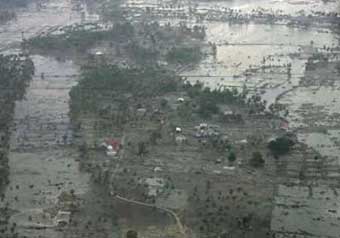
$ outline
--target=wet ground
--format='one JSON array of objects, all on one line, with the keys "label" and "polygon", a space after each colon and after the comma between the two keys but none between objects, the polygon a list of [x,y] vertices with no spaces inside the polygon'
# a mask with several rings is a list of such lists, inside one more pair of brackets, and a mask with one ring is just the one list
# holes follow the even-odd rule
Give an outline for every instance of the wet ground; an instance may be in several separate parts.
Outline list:
[{"label": "wet ground", "polygon": [[40,6],[37,4],[32,3],[26,8],[18,9],[16,21],[11,21],[6,24],[1,26],[0,31],[1,36],[0,51],[7,51],[12,52],[19,45],[23,38],[27,38],[38,35],[50,29],[81,22],[94,21],[98,20],[98,16],[88,11],[86,5],[80,1],[62,0],[64,1],[48,1]]},{"label": "wet ground", "polygon": [[[88,188],[88,175],[79,171],[77,148],[73,148],[68,144],[72,142],[72,132],[68,115],[68,93],[76,78],[77,67],[70,62],[61,63],[49,58],[34,56],[33,60],[36,67],[36,74],[26,93],[26,97],[23,101],[17,102],[15,112],[15,121],[11,141],[11,150],[9,155],[10,177],[10,183],[5,194],[6,201],[10,201],[10,207],[19,213],[10,219],[17,224],[20,230],[46,224],[43,221],[36,225],[35,220],[29,221],[28,216],[38,210],[50,208],[56,205],[58,196],[61,192],[73,189],[76,194],[84,194]],[[23,230],[21,234],[35,235],[36,231]],[[47,225],[53,225],[53,220],[47,220]],[[43,235],[54,236],[44,230]],[[46,75],[41,80],[41,71]]]},{"label": "wet ground", "polygon": [[[339,183],[340,170],[339,165],[339,109],[338,100],[339,96],[338,73],[328,64],[318,67],[315,71],[307,72],[305,67],[308,60],[313,54],[319,54],[326,55],[330,61],[339,61],[339,35],[333,32],[331,28],[317,23],[311,27],[306,27],[301,25],[293,26],[266,23],[262,24],[251,22],[247,24],[228,23],[215,21],[198,22],[206,27],[206,41],[217,44],[217,53],[215,57],[211,56],[206,57],[198,67],[180,72],[192,82],[201,81],[211,88],[228,87],[235,87],[242,88],[244,84],[255,93],[260,93],[269,104],[275,102],[284,103],[289,109],[288,119],[292,130],[299,130],[299,140],[322,154],[319,159],[308,159],[304,158],[301,162],[293,161],[288,165],[288,179],[294,185],[279,185],[276,198],[272,221],[272,230],[278,233],[279,237],[338,237],[339,233],[338,226],[340,215],[338,209],[339,201],[337,187]],[[235,11],[241,10],[240,14],[252,13],[257,9],[277,15],[287,14],[293,16],[314,15],[321,11],[327,13],[333,12],[335,14],[340,12],[340,4],[336,1],[264,1],[191,1],[189,5],[182,2],[177,3],[153,1],[128,1],[125,6],[135,10],[144,7],[154,8],[161,7],[160,11],[156,14],[172,16],[164,19],[174,24],[185,19],[181,14],[176,15],[170,12],[190,13],[189,6],[195,7],[197,12],[225,11],[221,8],[231,8]],[[307,179],[301,183],[290,175],[300,165]],[[192,15],[188,14],[187,24],[196,24]],[[136,16],[142,13],[136,10]],[[291,68],[286,67],[291,63]]]},{"label": "wet ground", "polygon": [[[69,116],[68,95],[70,88],[76,83],[78,68],[72,61],[61,62],[51,58],[36,55],[32,57],[36,70],[35,75],[25,95],[25,99],[16,103],[15,113],[10,146],[9,160],[10,172],[10,182],[5,193],[5,200],[1,203],[2,207],[8,202],[14,214],[10,219],[11,224],[16,223],[16,231],[20,236],[35,237],[61,237],[62,233],[56,230],[56,220],[46,210],[55,208],[58,202],[58,196],[63,192],[73,191],[77,196],[86,196],[89,192],[89,174],[80,171],[78,147],[72,146],[73,136]],[[2,26],[0,35],[1,41],[0,48],[6,53],[20,52],[19,45],[23,36],[30,37],[52,28],[83,21],[91,21],[96,18],[92,16],[86,19],[85,9],[81,15],[77,10],[84,9],[82,5],[66,0],[57,2],[51,1],[40,7],[34,4],[27,9],[22,9],[18,14],[17,20]]]},{"label": "wet ground", "polygon": [[[10,178],[10,183],[5,194],[6,198],[4,202],[10,202],[10,207],[17,212],[9,221],[17,223],[19,234],[25,234],[34,237],[36,233],[49,237],[60,237],[50,230],[38,231],[32,228],[36,226],[54,226],[53,219],[40,220],[28,219],[32,214],[43,213],[43,209],[55,207],[58,195],[64,191],[68,192],[72,189],[78,194],[84,194],[88,189],[89,176],[79,171],[78,155],[77,148],[73,148],[69,145],[72,141],[72,132],[68,115],[68,93],[76,79],[77,67],[71,62],[58,63],[55,59],[33,56],[33,60],[36,67],[36,75],[33,79],[28,89],[24,100],[17,102],[15,112],[11,141],[11,150],[9,154]],[[41,78],[41,73],[44,73],[44,79]]]},{"label": "wet ground", "polygon": [[[277,101],[288,104],[291,113],[288,118],[293,129],[332,127],[327,133],[300,131],[300,140],[320,152],[327,159],[324,168],[326,172],[325,180],[315,182],[312,189],[305,185],[295,185],[291,187],[279,186],[272,222],[272,229],[287,237],[291,234],[322,237],[326,232],[329,237],[338,237],[339,231],[336,225],[340,216],[338,209],[339,200],[336,189],[331,190],[327,184],[327,179],[340,177],[338,153],[340,149],[338,141],[340,136],[336,127],[339,123],[334,118],[340,111],[337,101],[339,97],[339,87],[335,85],[301,85],[301,78],[306,76],[305,63],[314,52],[331,54],[335,61],[339,55],[339,36],[328,28],[315,26],[306,28],[264,24],[237,24],[229,25],[224,22],[202,22],[207,28],[207,41],[217,44],[217,57],[209,56],[197,67],[180,73],[192,81],[200,80],[210,87],[231,86],[243,87],[245,85],[259,93],[270,103]],[[15,212],[10,221],[17,224],[19,234],[31,237],[61,237],[62,233],[52,229],[37,230],[31,228],[37,225],[54,226],[53,219],[44,219],[38,224],[38,218],[28,220],[28,216],[39,217],[43,210],[55,206],[57,195],[64,191],[74,190],[76,194],[89,194],[89,198],[94,197],[90,192],[89,175],[79,171],[77,148],[72,146],[72,131],[68,115],[68,92],[76,82],[78,68],[73,61],[59,62],[52,58],[37,56],[33,56],[36,69],[36,74],[27,92],[25,101],[17,102],[11,142],[10,163],[10,183],[6,192],[6,201],[11,201],[10,206]],[[40,7],[34,4],[18,12],[17,21],[12,21],[0,27],[0,50],[6,53],[19,52],[19,46],[22,39],[43,33],[45,31],[78,22],[99,20],[96,15],[88,13],[86,5],[69,0],[49,2]],[[288,0],[274,1],[241,1],[194,2],[199,11],[224,7],[250,12],[254,9],[263,8],[276,13],[298,15],[304,10],[308,14],[316,11],[333,12],[340,12],[340,7],[337,1],[323,1],[319,0],[307,1]],[[149,1],[126,1],[123,6],[132,9],[144,8],[148,6],[160,6],[170,9],[169,2]],[[187,11],[189,3],[183,2],[172,8],[175,11]],[[164,21],[178,22],[178,19],[164,19]],[[292,65],[290,75],[287,69],[288,64]],[[298,209],[292,205],[299,204]]]},{"label": "wet ground", "polygon": [[145,0],[128,0],[123,4],[132,7],[157,6],[162,6],[175,9],[187,9],[191,6],[202,10],[211,9],[218,9],[229,8],[235,10],[240,10],[244,12],[251,12],[257,9],[262,9],[274,12],[278,12],[288,14],[294,14],[298,15],[303,10],[306,14],[318,11],[332,12],[336,9],[340,11],[337,1],[330,1],[314,0],[310,1],[292,0],[241,0],[219,1],[206,1],[202,0],[190,1],[177,1],[175,4],[172,0],[167,1]]}]

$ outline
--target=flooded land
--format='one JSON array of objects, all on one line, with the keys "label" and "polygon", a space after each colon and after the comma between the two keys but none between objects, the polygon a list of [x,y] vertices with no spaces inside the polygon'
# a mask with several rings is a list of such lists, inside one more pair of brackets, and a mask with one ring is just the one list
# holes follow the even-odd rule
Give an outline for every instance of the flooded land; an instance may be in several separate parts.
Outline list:
[{"label": "flooded land", "polygon": [[213,238],[339,238],[340,232],[340,2],[336,0],[181,0],[0,0],[0,238],[138,238]]}]

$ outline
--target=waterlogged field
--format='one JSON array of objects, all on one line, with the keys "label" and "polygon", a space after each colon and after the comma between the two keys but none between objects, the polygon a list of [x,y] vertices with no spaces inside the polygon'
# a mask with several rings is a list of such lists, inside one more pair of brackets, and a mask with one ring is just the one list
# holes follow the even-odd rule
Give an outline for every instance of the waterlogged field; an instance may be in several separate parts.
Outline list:
[{"label": "waterlogged field", "polygon": [[[339,233],[337,226],[339,215],[338,206],[339,200],[336,189],[327,192],[330,188],[324,183],[338,184],[339,175],[339,137],[338,130],[340,109],[338,105],[339,93],[338,79],[340,74],[330,65],[317,67],[314,71],[305,70],[308,59],[314,55],[324,55],[332,62],[339,62],[339,35],[329,27],[315,21],[313,26],[306,27],[302,24],[288,25],[284,23],[289,18],[282,18],[281,24],[271,24],[267,21],[262,24],[251,22],[238,24],[237,19],[231,24],[215,21],[202,21],[198,23],[206,27],[206,44],[216,44],[216,55],[207,55],[197,67],[182,70],[180,74],[193,83],[199,81],[211,88],[235,87],[241,90],[246,85],[252,92],[260,94],[269,104],[277,102],[285,104],[289,110],[288,119],[291,130],[300,130],[298,139],[316,151],[320,152],[323,161],[304,160],[298,165],[293,161],[288,163],[288,174],[291,174],[289,168],[295,169],[300,165],[306,176],[313,180],[304,182],[310,186],[299,184],[294,178],[290,186],[279,185],[272,215],[272,230],[277,232],[278,237],[337,237]],[[339,3],[335,1],[326,2],[321,1],[196,1],[189,4],[153,1],[128,1],[125,6],[134,9],[145,7],[155,8],[159,7],[158,14],[162,16],[162,11],[166,12],[169,17],[162,20],[175,24],[181,21],[186,21],[188,25],[197,24],[189,9],[194,8],[196,12],[207,13],[228,11],[239,12],[240,15],[249,14],[260,11],[277,15],[298,16],[311,14],[316,15],[320,12],[335,14],[339,13]],[[187,19],[183,18],[183,13],[187,13]]]},{"label": "waterlogged field", "polygon": [[[335,31],[337,26],[332,24],[339,21],[340,6],[338,1],[265,0],[203,1],[180,1],[126,0],[119,5],[130,22],[154,21],[172,25],[185,24],[189,26],[197,25],[205,29],[204,45],[209,49],[216,45],[216,51],[207,50],[199,64],[181,68],[176,72],[194,84],[197,80],[210,88],[248,88],[252,95],[259,94],[268,103],[283,103],[290,112],[285,116],[290,130],[298,134],[298,141],[308,146],[311,151],[320,153],[317,157],[284,158],[286,181],[272,188],[272,182],[264,181],[264,195],[274,193],[273,204],[265,204],[264,212],[273,207],[270,228],[279,237],[326,237],[337,238],[339,234],[338,222],[340,218],[338,190],[340,175],[340,142],[339,123],[340,107],[338,102],[340,97],[339,72],[336,66],[339,61],[339,34]],[[0,207],[8,206],[12,213],[9,221],[16,224],[19,236],[38,237],[81,237],[92,216],[101,222],[103,212],[113,220],[110,208],[106,207],[107,203],[101,203],[104,192],[97,188],[93,188],[89,174],[81,170],[79,150],[73,145],[75,136],[69,115],[69,91],[77,82],[80,69],[74,61],[34,55],[33,59],[36,69],[35,75],[28,89],[24,100],[17,102],[11,136],[9,157],[10,181],[5,193],[5,199],[0,202]],[[76,23],[98,22],[101,18],[92,12],[84,2],[64,0],[31,5],[18,11],[16,20],[0,26],[0,50],[4,53],[19,53],[22,39],[40,35]],[[79,213],[76,219],[85,221],[78,228],[72,227],[69,232],[58,231],[55,216],[56,210],[61,209],[60,196],[63,192],[73,193],[82,198],[86,208]],[[187,194],[182,188],[162,202],[178,209],[187,206]],[[133,220],[134,200],[128,207],[122,198],[119,212],[125,215],[117,219],[123,225],[128,218],[141,227],[140,221]],[[97,233],[99,237],[105,237],[117,230],[110,221],[102,226],[102,231]],[[221,172],[217,163],[212,166],[201,166],[211,173],[206,175],[218,177]],[[157,165],[166,165],[159,159],[154,163],[137,162],[151,170]],[[140,209],[140,216],[143,212],[163,217],[166,212],[159,214],[150,208]],[[173,170],[187,169],[187,165],[178,167],[183,161],[178,159],[178,165],[167,162]],[[239,173],[228,167],[223,172],[235,176]],[[95,227],[86,232],[90,236],[92,231],[97,232]],[[246,136],[236,135],[241,142]],[[273,164],[281,162],[272,161],[268,169]],[[151,218],[146,223],[156,222]],[[308,22],[308,15],[314,18]],[[312,66],[306,66],[313,59]],[[182,153],[179,148],[174,153]],[[113,53],[119,50],[111,49]]]}]

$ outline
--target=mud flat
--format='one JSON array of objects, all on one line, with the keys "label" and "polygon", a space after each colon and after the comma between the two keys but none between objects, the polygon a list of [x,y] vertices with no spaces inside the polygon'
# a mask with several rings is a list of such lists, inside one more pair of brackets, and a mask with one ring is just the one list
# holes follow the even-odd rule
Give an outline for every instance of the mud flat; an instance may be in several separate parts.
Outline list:
[{"label": "mud flat", "polygon": [[280,185],[278,189],[278,194],[274,201],[275,205],[273,212],[273,218],[271,224],[272,229],[277,232],[277,237],[283,238],[296,237],[337,237],[340,231],[338,226],[339,220],[339,201],[338,197],[339,189],[326,186],[298,186],[290,187]]},{"label": "mud flat", "polygon": [[82,22],[97,21],[99,17],[95,14],[89,13],[84,3],[80,2],[78,8],[75,8],[75,3],[69,0],[62,0],[64,1],[52,2],[52,1],[44,3],[42,7],[38,7],[35,3],[30,4],[26,7],[17,12],[17,16],[15,20],[11,21],[4,25],[0,25],[1,31],[0,38],[1,36],[0,51],[5,52],[20,53],[20,45],[23,37],[27,39],[33,36],[38,35],[52,29],[76,23]]},{"label": "mud flat", "polygon": [[283,1],[249,0],[217,1],[206,1],[202,0],[190,1],[181,1],[180,3],[169,0],[167,1],[162,1],[148,0],[144,1],[140,0],[126,0],[123,4],[127,6],[134,7],[161,7],[163,6],[169,8],[167,9],[173,8],[174,11],[179,9],[183,10],[183,9],[187,10],[191,7],[194,7],[199,10],[203,10],[214,9],[218,10],[225,9],[232,9],[236,12],[240,10],[246,13],[250,13],[254,10],[260,9],[266,11],[266,10],[272,13],[276,13],[289,14],[300,15],[301,11],[305,12],[307,15],[311,13],[316,12],[321,10],[327,13],[332,12],[338,12],[340,11],[338,3],[334,1],[325,2],[321,0],[312,1],[287,0]]},{"label": "mud flat", "polygon": [[[337,237],[339,233],[337,225],[340,219],[338,207],[339,201],[338,193],[340,173],[339,152],[339,108],[337,103],[339,96],[339,84],[338,80],[339,74],[337,67],[339,63],[339,54],[337,45],[336,44],[331,54],[324,52],[324,56],[329,60],[322,60],[323,57],[310,59],[305,71],[298,85],[294,89],[280,97],[279,102],[287,105],[289,112],[288,118],[292,128],[298,132],[298,140],[305,144],[312,150],[316,151],[320,154],[315,157],[305,157],[300,164],[301,168],[300,179],[292,183],[288,186],[280,185],[278,191],[275,201],[275,207],[273,211],[272,229],[276,230],[280,237]],[[291,171],[297,163],[291,160],[289,167]]]},{"label": "mud flat", "polygon": [[[323,64],[312,72],[308,72],[305,64],[317,54],[336,61],[338,56],[338,36],[334,29],[338,28],[337,24],[326,27],[317,23],[315,27],[305,28],[304,24],[291,25],[283,22],[283,25],[250,23],[251,24],[228,24],[219,22],[203,21],[202,25],[206,26],[207,42],[216,43],[217,53],[215,57],[209,55],[195,68],[180,72],[182,76],[187,77],[191,82],[202,81],[211,88],[227,87],[232,88],[242,88],[244,84],[255,93],[259,93],[270,103],[282,103],[287,105],[289,110],[288,120],[292,130],[300,131],[298,137],[300,142],[307,144],[306,151],[293,153],[289,158],[276,162],[286,164],[283,168],[279,167],[278,171],[284,174],[286,182],[279,185],[275,197],[271,224],[272,230],[279,237],[322,237],[326,234],[331,237],[336,237],[339,233],[337,226],[339,217],[337,208],[338,204],[337,188],[339,184],[338,143],[338,112],[338,75],[331,64]],[[224,6],[237,10],[241,9],[248,13],[259,7],[263,7],[274,15],[288,14],[302,18],[303,13],[319,15],[318,11],[327,16],[328,12],[339,13],[339,4],[334,1],[328,4],[321,1],[283,1],[277,2],[251,1],[231,1],[205,2],[199,1],[195,7],[205,13],[217,6]],[[155,8],[155,16],[177,25],[178,21],[186,21],[189,26],[195,18],[189,14],[189,5],[183,4],[172,4],[171,1],[161,3],[153,1],[130,1],[124,6],[132,9],[130,16],[138,18],[144,12],[138,10],[144,7]],[[320,153],[316,158],[315,151]],[[331,18],[324,20],[332,22]],[[291,70],[286,66],[290,64]]]},{"label": "mud flat", "polygon": [[[338,36],[334,31],[338,23],[324,25],[320,19],[312,20],[315,24],[305,27],[304,20],[293,25],[284,21],[274,25],[272,21],[254,21],[250,18],[249,22],[244,23],[238,16],[243,16],[253,12],[268,11],[273,19],[278,19],[283,16],[301,19],[307,16],[321,16],[325,19],[330,20],[339,13],[340,9],[339,5],[336,1],[324,2],[320,0],[311,2],[305,1],[210,1],[183,2],[179,3],[171,1],[154,1],[127,1],[121,4],[130,15],[128,16],[131,21],[137,21],[141,16],[145,18],[156,19],[165,24],[169,23],[173,25],[184,23],[189,26],[199,24],[206,28],[206,43],[216,43],[217,51],[216,56],[211,55],[203,60],[201,64],[196,67],[180,72],[192,82],[201,81],[211,88],[228,87],[241,87],[245,85],[261,94],[268,104],[276,102],[276,98],[291,90],[299,84],[300,78],[304,75],[305,65],[309,57],[316,53],[323,52],[324,47],[332,49],[336,48],[338,43]],[[221,9],[225,9],[231,15],[236,14],[235,19],[213,19],[197,20],[195,13],[190,12],[196,10],[202,14],[203,18]],[[138,11],[151,8],[156,12],[169,11],[175,14],[166,14],[158,16],[148,15],[148,10],[144,15]],[[286,65],[292,66],[289,70]]]},{"label": "mud flat", "polygon": [[[9,181],[1,200],[1,212],[5,211],[6,216],[2,223],[1,234],[5,237],[61,237],[63,231],[58,228],[59,224],[57,216],[59,211],[68,213],[70,209],[65,201],[65,196],[80,199],[79,197],[89,191],[89,175],[80,171],[78,150],[71,146],[73,137],[68,114],[68,93],[71,87],[75,84],[78,67],[71,61],[59,62],[51,58],[36,55],[32,57],[36,69],[34,77],[27,90],[24,99],[13,104],[14,121],[10,127],[9,160]],[[87,14],[83,4],[79,4],[76,10],[72,1],[62,1],[57,3],[49,2],[40,6],[33,4],[18,12],[16,21],[12,21],[1,27],[1,51],[7,54],[21,52],[20,45],[22,38],[38,35],[47,30],[81,21],[87,21],[86,17],[96,20]],[[79,7],[83,14],[78,13]],[[62,222],[68,222],[68,218]]]},{"label": "mud flat", "polygon": [[22,99],[26,88],[34,72],[34,67],[32,61],[28,58],[24,57],[20,57],[13,55],[9,56],[5,56],[1,55],[0,58],[1,69],[2,73],[1,78],[1,87],[0,100],[2,109],[2,113],[0,118],[1,124],[1,147],[0,170],[0,193],[2,194],[4,186],[8,183],[8,156],[9,144],[10,132],[9,128],[12,122],[14,113],[15,101]]},{"label": "mud flat", "polygon": [[[68,192],[72,190],[77,194],[82,194],[87,191],[88,181],[88,176],[79,172],[77,161],[77,151],[68,146],[72,140],[72,136],[68,118],[68,104],[67,100],[69,88],[75,83],[75,75],[77,68],[70,62],[60,63],[52,59],[34,56],[33,60],[36,68],[36,74],[27,90],[24,100],[16,103],[10,145],[9,162],[9,184],[6,190],[3,205],[9,203],[8,207],[15,213],[10,219],[10,224],[16,223],[18,235],[28,235],[32,237],[42,235],[46,237],[60,237],[53,231],[39,230],[38,227],[53,228],[55,224],[44,210],[55,207],[58,202],[58,196],[64,191]],[[40,76],[42,72],[46,75],[43,80]],[[39,216],[46,216],[46,219],[38,219]]]},{"label": "mud flat", "polygon": [[[99,77],[103,71],[112,76],[121,71],[120,79],[131,74],[124,68],[129,62],[123,62],[111,72],[102,67],[90,77],[94,83],[91,87],[85,83],[78,93],[87,88],[89,95],[78,96],[78,104],[85,109],[78,114],[74,124],[70,124],[68,91],[75,85],[79,70],[72,60],[60,62],[48,57],[34,56],[37,73],[27,93],[27,100],[17,103],[10,152],[11,177],[4,202],[9,201],[10,226],[20,234],[39,235],[43,237],[75,237],[120,235],[113,221],[117,211],[119,228],[124,232],[130,229],[138,230],[143,237],[158,237],[166,234],[176,237],[207,236],[237,236],[264,237],[268,235],[296,236],[321,235],[320,231],[332,236],[340,231],[333,225],[338,218],[335,208],[338,204],[337,194],[338,172],[336,158],[330,155],[336,150],[321,150],[318,155],[319,140],[324,140],[325,148],[336,147],[337,139],[328,141],[317,133],[309,136],[299,134],[300,143],[296,143],[289,153],[278,158],[267,149],[268,141],[283,134],[293,135],[279,129],[282,119],[274,116],[266,110],[266,104],[292,100],[297,124],[312,122],[315,127],[326,122],[311,120],[301,120],[309,112],[315,115],[315,106],[323,113],[338,108],[335,103],[328,104],[328,96],[319,101],[327,108],[321,108],[316,98],[314,106],[306,105],[303,90],[310,94],[308,83],[327,90],[317,92],[321,95],[337,84],[325,85],[309,77],[306,65],[315,55],[331,57],[338,44],[338,36],[322,25],[306,28],[255,21],[242,25],[244,17],[234,19],[232,24],[216,21],[216,14],[199,23],[206,31],[205,45],[216,50],[215,55],[208,52],[203,61],[176,72],[173,77],[181,76],[192,83],[199,81],[212,88],[241,88],[240,92],[229,90],[223,97],[216,91],[212,94],[198,85],[199,92],[187,85],[175,85],[176,90],[158,93],[156,81],[149,85],[143,85],[149,77],[140,77],[149,70],[132,71],[133,79],[140,78],[139,82],[124,88],[125,92],[114,92],[128,80],[110,83],[114,77]],[[315,5],[302,1],[284,1],[282,9],[290,14],[305,7],[314,17],[320,14],[311,12],[321,7],[326,13],[335,3],[324,4],[317,0]],[[170,14],[161,20],[175,25],[185,18],[190,3],[184,7],[162,6]],[[113,48],[115,41],[94,50],[100,60],[93,59],[96,66],[103,59],[112,59],[119,50]],[[56,222],[55,210],[65,210],[72,213],[72,222],[62,229]],[[132,23],[139,20],[138,14],[148,7],[149,2],[137,3],[128,2]],[[37,29],[33,13],[31,26],[35,35],[51,29],[56,30],[67,21],[62,17],[56,17],[60,23]],[[71,22],[83,19],[75,15],[67,3],[50,4],[51,9],[71,14]],[[230,8],[251,10],[264,1],[234,1]],[[81,202],[73,210],[60,205],[61,198],[66,196]],[[120,143],[122,148],[115,157],[101,145],[104,141],[115,146]],[[15,37],[5,34],[4,48],[19,42],[20,34],[16,33]],[[143,33],[138,42],[150,48],[152,37],[145,40]],[[81,137],[80,153],[73,144],[75,135]],[[212,102],[214,98],[224,98],[218,107]],[[270,2],[265,8],[279,7],[278,2]],[[98,90],[107,83],[112,91]],[[337,124],[336,113],[327,118]],[[214,13],[215,1],[209,8],[206,12]],[[250,89],[249,100],[241,93]],[[327,227],[327,231],[315,229],[320,225]],[[312,213],[319,206],[321,216]],[[331,79],[320,71],[321,79]],[[337,132],[330,132],[331,137],[338,137]],[[168,83],[167,78],[160,77],[163,83]],[[305,19],[301,12],[295,17]],[[329,95],[334,100],[338,92]],[[307,108],[300,114],[301,105]],[[141,56],[148,50],[141,48]],[[225,103],[224,99],[230,99],[232,103]],[[188,19],[187,24],[192,25],[192,19]],[[149,219],[140,221],[146,215]],[[159,5],[151,1],[150,5]],[[307,142],[309,147],[300,142]],[[266,101],[262,101],[260,93]]]}]

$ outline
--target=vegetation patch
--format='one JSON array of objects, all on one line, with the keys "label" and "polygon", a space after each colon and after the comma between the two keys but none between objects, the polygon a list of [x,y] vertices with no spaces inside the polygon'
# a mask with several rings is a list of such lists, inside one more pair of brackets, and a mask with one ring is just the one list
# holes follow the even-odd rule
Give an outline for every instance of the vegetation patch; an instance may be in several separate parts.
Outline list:
[{"label": "vegetation patch", "polygon": [[231,104],[238,103],[243,104],[246,96],[242,94],[244,93],[240,93],[235,89],[231,90],[227,88],[223,89],[216,89],[212,90],[209,88],[205,87],[200,83],[193,84],[195,85],[189,84],[185,84],[185,89],[189,96],[195,103],[197,107],[197,112],[204,118],[208,118],[215,114],[220,112],[219,104]]},{"label": "vegetation patch", "polygon": [[250,165],[252,165],[254,167],[262,167],[265,163],[265,162],[261,153],[262,152],[257,151],[255,152],[254,152],[250,161]]},{"label": "vegetation patch", "polygon": [[285,136],[277,138],[276,139],[269,142],[268,147],[274,155],[279,156],[277,155],[282,155],[287,154],[290,150],[290,149],[295,143],[289,138]]},{"label": "vegetation patch", "polygon": [[16,100],[20,100],[24,97],[25,90],[28,85],[29,81],[34,73],[34,69],[33,62],[29,58],[21,57],[13,55],[6,56],[0,55],[0,104],[1,108],[0,121],[0,193],[3,186],[7,183],[8,169],[8,160],[7,155],[9,147],[10,130],[9,129],[12,119]]},{"label": "vegetation patch", "polygon": [[175,47],[173,48],[167,52],[166,56],[166,60],[170,63],[181,64],[194,64],[198,63],[201,59],[202,58],[202,54],[200,48],[198,47]]},{"label": "vegetation patch", "polygon": [[123,99],[125,93],[132,94],[135,98],[146,97],[152,97],[176,90],[178,85],[178,78],[176,78],[172,72],[159,68],[147,67],[123,68],[116,65],[102,65],[94,68],[84,68],[78,85],[72,89],[70,93],[71,97],[71,108],[73,109],[85,111],[92,111],[102,104],[102,99],[113,98],[119,101],[121,99]]},{"label": "vegetation patch", "polygon": [[122,39],[127,38],[134,34],[134,29],[132,25],[128,23],[120,23],[115,25],[108,30],[104,30],[94,24],[81,25],[77,25],[69,27],[66,27],[63,29],[61,34],[48,34],[32,38],[26,41],[25,44],[31,48],[43,50],[66,50],[70,49],[83,50],[87,49],[97,43],[104,40],[114,39]]}]

